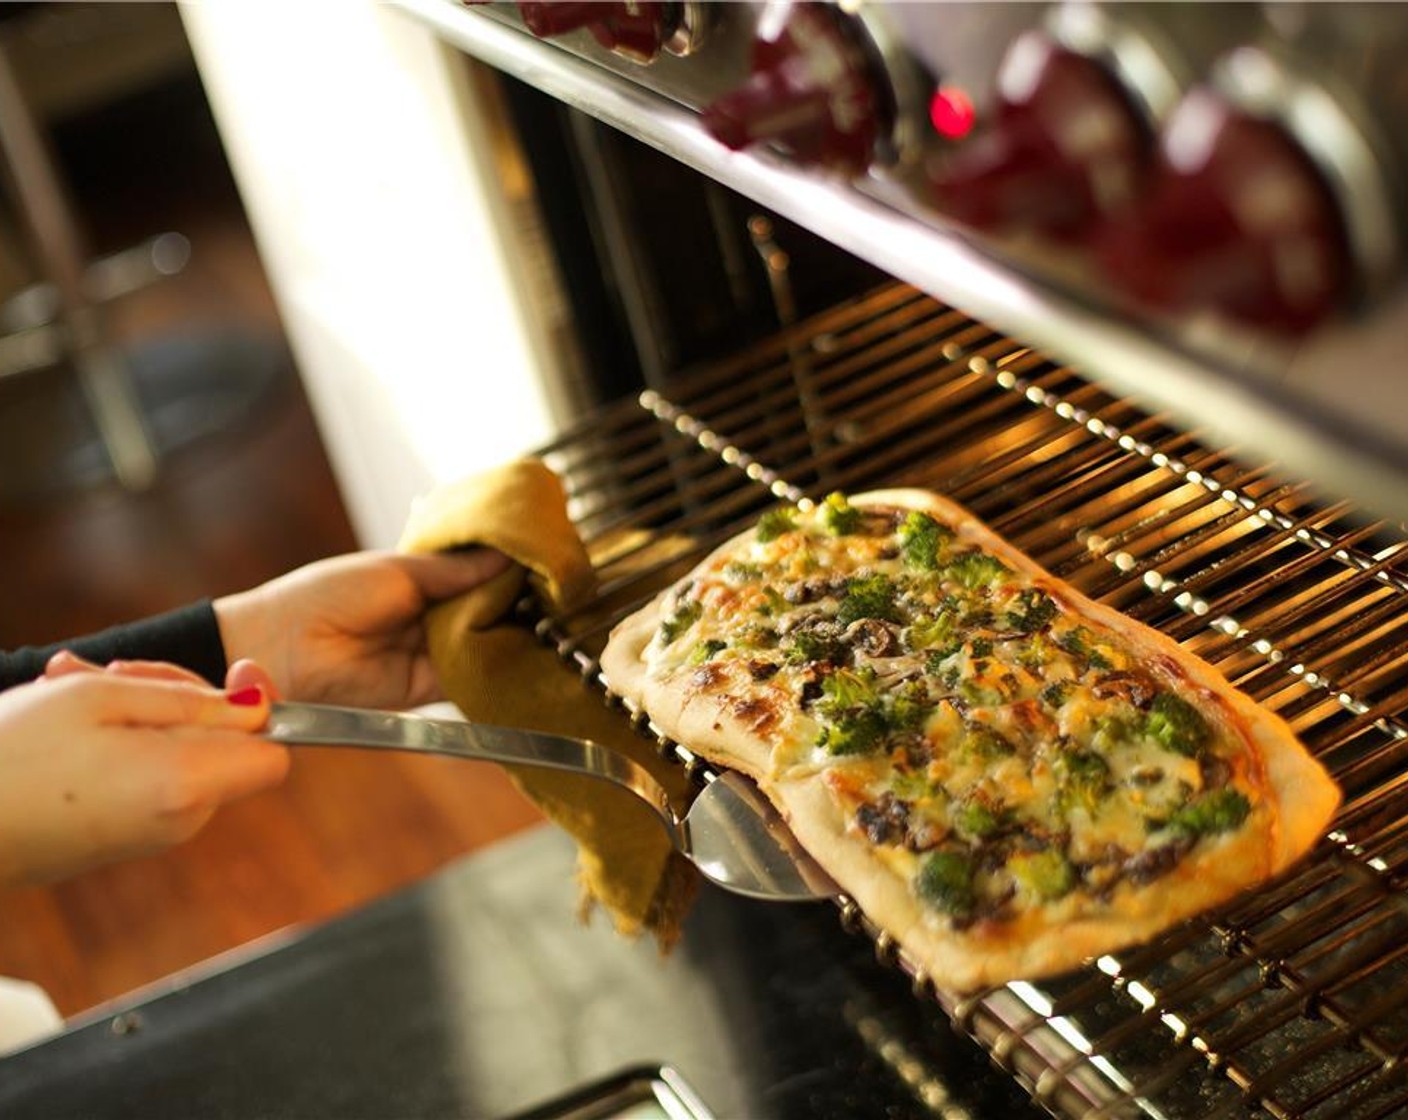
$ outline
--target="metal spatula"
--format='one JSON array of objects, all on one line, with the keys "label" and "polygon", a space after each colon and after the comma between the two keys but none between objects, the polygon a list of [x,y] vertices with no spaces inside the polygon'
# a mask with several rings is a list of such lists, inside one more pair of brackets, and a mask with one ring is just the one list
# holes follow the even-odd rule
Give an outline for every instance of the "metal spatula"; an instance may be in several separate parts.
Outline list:
[{"label": "metal spatula", "polygon": [[344,746],[434,753],[481,761],[542,767],[600,778],[633,792],[654,811],[678,850],[694,862],[704,876],[729,891],[764,900],[799,901],[833,897],[840,889],[802,849],[766,799],[744,778],[729,772],[717,777],[698,793],[683,819],[675,814],[664,790],[649,772],[626,756],[589,740],[453,720],[432,719],[404,713],[310,704],[275,702],[264,734],[267,739],[290,745]]}]

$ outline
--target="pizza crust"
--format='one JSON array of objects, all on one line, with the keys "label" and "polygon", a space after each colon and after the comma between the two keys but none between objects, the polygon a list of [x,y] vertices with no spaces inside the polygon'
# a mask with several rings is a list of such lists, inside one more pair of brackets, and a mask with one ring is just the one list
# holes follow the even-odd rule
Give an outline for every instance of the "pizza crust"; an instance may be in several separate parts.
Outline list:
[{"label": "pizza crust", "polygon": [[[812,772],[796,777],[774,773],[771,745],[732,710],[726,699],[650,675],[645,654],[672,600],[673,589],[664,591],[613,630],[601,660],[609,687],[646,711],[661,730],[706,759],[747,773],[777,806],[799,840],[877,926],[895,938],[912,960],[942,987],[962,992],[1016,978],[1032,978],[1066,971],[1092,957],[1141,942],[1270,878],[1304,854],[1323,833],[1340,801],[1340,791],[1283,720],[1231,686],[1215,669],[1167,637],[1084,595],[1052,575],[954,502],[920,489],[887,489],[850,496],[851,505],[923,510],[951,528],[964,542],[982,549],[1029,578],[1073,613],[1115,634],[1142,662],[1161,667],[1164,678],[1186,678],[1218,712],[1226,732],[1250,739],[1260,768],[1238,777],[1261,796],[1250,820],[1261,824],[1204,844],[1170,872],[1142,886],[1123,879],[1103,904],[1082,893],[1024,912],[1017,920],[955,929],[916,898],[908,882],[885,863],[865,837],[848,828],[842,808]],[[697,571],[737,549],[746,534],[724,543],[696,566]]]},{"label": "pizza crust", "polygon": [[647,713],[661,731],[711,762],[740,771],[762,787],[769,775],[768,748],[715,696],[696,691],[691,692],[653,678],[648,672],[645,652],[664,617],[663,606],[671,593],[668,589],[613,629],[600,661],[609,688]]}]

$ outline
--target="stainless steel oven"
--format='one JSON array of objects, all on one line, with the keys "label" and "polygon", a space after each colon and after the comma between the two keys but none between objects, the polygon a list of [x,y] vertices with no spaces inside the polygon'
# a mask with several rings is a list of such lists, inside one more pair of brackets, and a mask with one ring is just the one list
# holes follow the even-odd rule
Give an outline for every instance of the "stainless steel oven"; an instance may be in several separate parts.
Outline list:
[{"label": "stainless steel oven", "polygon": [[[1272,883],[1150,942],[1053,979],[958,996],[938,987],[850,902],[778,907],[704,889],[673,954],[575,922],[570,843],[548,828],[514,839],[336,922],[287,935],[100,1012],[0,1066],[0,1113],[10,1116],[838,1117],[1379,1118],[1408,1115],[1408,557],[1408,409],[1403,408],[1405,10],[1390,4],[1010,4],[594,2],[467,4],[455,0],[399,0],[398,4],[294,5],[190,5],[182,9],[305,376],[366,543],[394,541],[407,502],[371,484],[399,474],[407,486],[536,444],[564,479],[583,536],[633,540],[600,568],[601,601],[532,622],[588,696],[608,700],[597,663],[609,626],[648,595],[661,539],[700,556],[776,501],[891,484],[930,487],[956,498],[1066,581],[1180,641],[1289,723],[1343,786],[1344,808],[1307,859]],[[524,398],[542,389],[556,423],[529,441]],[[695,771],[688,749],[665,740],[660,750]]]},{"label": "stainless steel oven", "polygon": [[[399,8],[504,83],[505,121],[536,169],[568,302],[582,325],[580,368],[615,371],[597,404],[543,450],[568,481],[574,514],[588,539],[628,522],[711,548],[774,501],[891,484],[929,486],[958,499],[1064,579],[1184,643],[1293,726],[1344,787],[1346,803],[1332,831],[1294,872],[1211,916],[1053,982],[1016,984],[962,999],[939,989],[844,899],[838,920],[872,939],[877,957],[980,1044],[1041,1105],[1060,1116],[1383,1116],[1408,1114],[1408,893],[1408,747],[1408,579],[1400,520],[1408,513],[1408,425],[1402,351],[1408,328],[1403,269],[1407,12],[1394,5],[461,3],[403,0]],[[540,631],[593,690],[606,626],[589,610],[540,622]],[[628,594],[640,576],[622,556],[601,571],[603,586]]]}]

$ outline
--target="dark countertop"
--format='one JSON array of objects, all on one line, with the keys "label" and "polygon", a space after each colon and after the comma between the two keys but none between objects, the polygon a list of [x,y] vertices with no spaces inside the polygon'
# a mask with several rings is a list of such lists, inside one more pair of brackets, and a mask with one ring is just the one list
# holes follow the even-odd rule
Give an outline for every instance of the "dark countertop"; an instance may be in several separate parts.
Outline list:
[{"label": "dark countertop", "polygon": [[280,939],[204,973],[184,976],[28,1050],[0,1060],[0,1117],[25,1117],[506,1117],[633,1067],[671,1065],[716,1117],[964,1117],[1021,1120],[1045,1115],[970,1042],[954,1033],[936,1004],[915,1000],[904,975],[876,963],[869,942],[843,931],[830,904],[784,905],[753,902],[706,887],[676,952],[663,958],[652,942],[620,939],[601,916],[585,927],[576,920],[571,844],[559,831],[544,826],[452,865],[431,879],[327,924]]}]

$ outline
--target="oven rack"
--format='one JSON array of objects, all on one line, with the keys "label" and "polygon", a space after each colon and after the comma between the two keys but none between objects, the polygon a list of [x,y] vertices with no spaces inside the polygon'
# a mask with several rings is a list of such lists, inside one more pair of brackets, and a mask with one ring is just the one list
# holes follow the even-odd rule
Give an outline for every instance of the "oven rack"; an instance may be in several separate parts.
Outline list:
[{"label": "oven rack", "polygon": [[[871,938],[878,958],[910,973],[917,995],[934,999],[1052,1114],[1094,1117],[1381,1117],[1408,1112],[1408,893],[1408,718],[1408,577],[1401,536],[1274,466],[1252,464],[1147,411],[903,284],[891,284],[804,322],[675,384],[599,410],[540,451],[568,486],[570,511],[597,562],[598,592],[592,603],[542,619],[536,629],[594,690],[605,691],[596,662],[610,627],[772,504],[891,485],[931,487],[961,502],[1037,561],[1081,590],[1179,640],[1288,722],[1341,783],[1346,799],[1332,831],[1306,860],[1270,885],[1154,941],[1051,981],[1013,984],[964,998],[939,990],[848,900],[840,900],[841,923]],[[698,772],[701,761],[661,736],[661,750]]]}]

